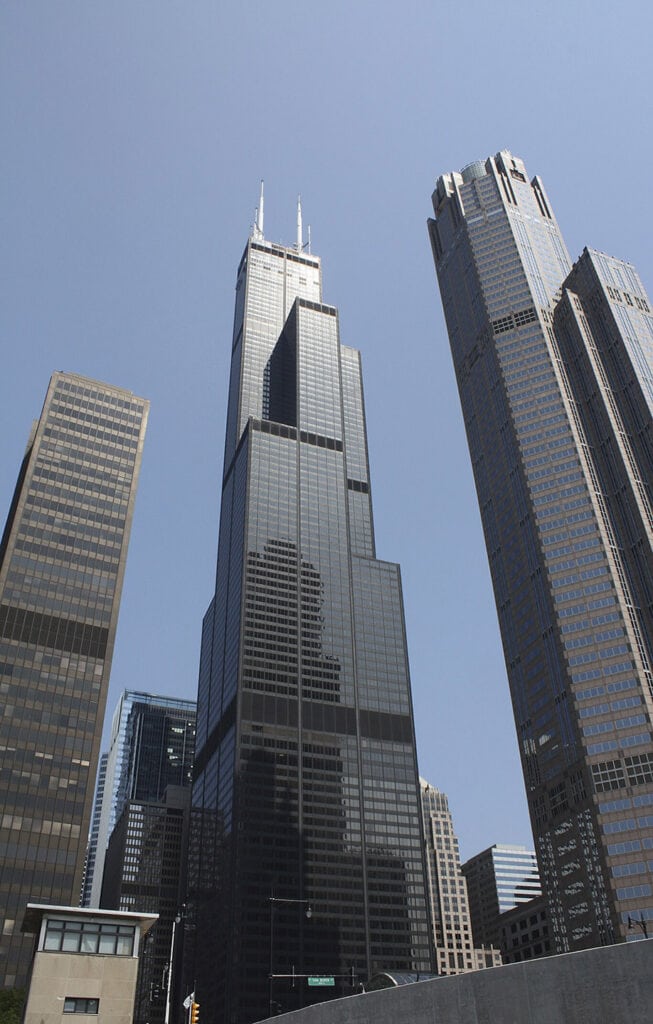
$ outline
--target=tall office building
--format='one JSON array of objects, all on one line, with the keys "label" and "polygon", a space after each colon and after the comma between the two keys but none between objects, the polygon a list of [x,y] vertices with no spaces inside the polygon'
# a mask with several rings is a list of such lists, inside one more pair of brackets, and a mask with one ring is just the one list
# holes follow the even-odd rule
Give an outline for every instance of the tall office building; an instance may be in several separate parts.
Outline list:
[{"label": "tall office building", "polygon": [[300,227],[295,248],[265,240],[260,216],[238,268],[216,589],[204,620],[199,681],[197,751],[193,804],[197,820],[190,854],[191,902],[198,939],[193,969],[197,997],[211,1021],[247,1023],[300,1004],[349,993],[377,969],[430,970],[430,955],[414,737],[399,567],[376,559],[359,352],[340,344],[337,310],[322,300],[320,259],[304,251]]},{"label": "tall office building", "polygon": [[80,902],[81,907],[90,907],[92,882],[94,874],[100,823],[106,776],[108,753],[103,753],[100,758],[96,784],[96,788],[89,834]]},{"label": "tall office building", "polygon": [[500,948],[500,914],[525,905],[542,895],[536,853],[519,845],[496,844],[471,858],[462,865],[462,871],[467,883],[472,930],[477,945],[490,945]]},{"label": "tall office building", "polygon": [[[463,410],[492,575],[538,859],[557,949],[563,951],[640,936],[653,915],[653,739],[651,733],[653,637],[653,513],[650,488],[653,477],[653,334],[650,304],[632,266],[586,248],[573,268],[540,178],[529,181],[522,161],[506,151],[439,179],[433,197],[435,216],[429,228]],[[628,919],[640,921],[640,929],[628,932]]]},{"label": "tall office building", "polygon": [[437,973],[442,975],[455,974],[501,965],[502,961],[498,948],[475,946],[472,931],[466,878],[461,869],[458,840],[455,833],[447,796],[424,780],[420,779],[422,816],[425,838],[428,892]]},{"label": "tall office building", "polygon": [[105,704],[131,523],[149,403],[124,390],[75,375],[54,373],[40,419],[32,429],[0,547],[0,679],[4,716],[0,721],[0,985],[24,985],[33,945],[20,931],[26,902],[70,904],[79,900]]},{"label": "tall office building", "polygon": [[87,887],[90,891],[90,906],[104,906],[101,900],[106,852],[112,832],[128,801],[153,802],[163,800],[167,786],[190,787],[195,746],[196,702],[173,697],[126,690],[122,694],[114,712],[97,831],[96,848],[93,866],[87,870]]},{"label": "tall office building", "polygon": [[[101,904],[104,909],[129,910],[158,914],[158,919],[150,931],[140,959],[133,1024],[163,1024],[167,1020],[181,1020],[185,1015],[181,1006],[184,996],[176,983],[182,954],[180,925],[183,912],[190,801],[190,787],[169,785],[160,801],[127,800],[110,838],[105,860]],[[175,977],[169,976],[172,962]]]}]

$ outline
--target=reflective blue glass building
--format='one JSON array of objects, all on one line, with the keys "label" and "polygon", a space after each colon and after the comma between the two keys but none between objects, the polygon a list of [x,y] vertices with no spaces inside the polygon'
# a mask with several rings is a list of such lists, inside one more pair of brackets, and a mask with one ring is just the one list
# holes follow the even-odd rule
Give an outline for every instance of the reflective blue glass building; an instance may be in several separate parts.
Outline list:
[{"label": "reflective blue glass building", "polygon": [[196,702],[175,697],[125,690],[121,695],[113,714],[109,748],[106,757],[105,775],[101,792],[98,784],[94,817],[97,821],[93,864],[88,863],[85,882],[90,906],[106,906],[102,899],[103,877],[107,849],[113,830],[129,800],[150,802],[163,800],[167,786],[190,787],[194,754]]},{"label": "reflective blue glass building", "polygon": [[[197,937],[190,975],[203,1011],[213,1021],[243,1024],[320,999],[347,994],[379,969],[430,970],[430,950],[419,812],[419,795],[399,567],[376,559],[359,352],[340,344],[337,310],[322,301],[320,260],[301,246],[286,247],[266,241],[259,223],[248,243],[238,269],[216,588],[204,621],[198,696],[198,724],[190,866],[189,922]],[[310,984],[317,976],[333,979],[332,984]]]},{"label": "reflective blue glass building", "polygon": [[527,905],[542,893],[535,852],[521,846],[502,844],[496,844],[471,858],[462,865],[462,872],[467,882],[472,929],[475,942],[479,945],[489,945],[500,946],[500,915],[518,906]]},{"label": "reflective blue glass building", "polygon": [[541,876],[558,952],[643,936],[653,916],[653,556],[653,316],[640,279],[631,265],[586,248],[573,267],[540,178],[529,181],[523,161],[506,151],[438,179],[429,229],[462,405],[491,570]]}]

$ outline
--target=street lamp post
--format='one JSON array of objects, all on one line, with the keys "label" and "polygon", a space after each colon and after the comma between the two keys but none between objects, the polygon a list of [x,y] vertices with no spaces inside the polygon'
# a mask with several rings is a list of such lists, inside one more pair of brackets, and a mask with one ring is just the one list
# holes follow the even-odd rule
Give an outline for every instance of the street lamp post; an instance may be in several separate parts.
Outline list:
[{"label": "street lamp post", "polygon": [[172,927],[170,951],[167,974],[166,1004],[164,1020],[164,1024],[170,1024],[173,967],[174,959],[176,931],[177,926],[181,923],[183,914],[183,906],[173,920]]},{"label": "street lamp post", "polygon": [[270,908],[270,955],[269,962],[270,966],[269,975],[269,1011],[271,1016],[277,1012],[273,995],[273,983],[275,978],[282,977],[290,977],[294,980],[296,976],[293,964],[292,975],[282,975],[274,973],[274,914],[277,904],[305,906],[305,917],[309,920],[312,916],[312,911],[309,900],[305,899],[282,898],[271,895],[269,898]]}]

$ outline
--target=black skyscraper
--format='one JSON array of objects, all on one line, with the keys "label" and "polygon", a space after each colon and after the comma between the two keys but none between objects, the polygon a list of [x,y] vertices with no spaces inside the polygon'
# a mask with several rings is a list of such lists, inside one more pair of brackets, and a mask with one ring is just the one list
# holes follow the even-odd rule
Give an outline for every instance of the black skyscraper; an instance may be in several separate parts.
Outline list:
[{"label": "black skyscraper", "polygon": [[[336,308],[322,303],[320,261],[297,244],[293,249],[265,241],[260,220],[248,243],[238,270],[216,590],[204,621],[199,685],[196,774],[193,792],[194,834],[191,844],[191,923],[196,928],[195,993],[209,1021],[244,1024],[309,1002],[349,993],[377,969],[430,970],[430,956],[413,727],[399,567],[376,560],[359,353],[340,344]],[[313,983],[316,976],[333,978],[333,986]]]}]

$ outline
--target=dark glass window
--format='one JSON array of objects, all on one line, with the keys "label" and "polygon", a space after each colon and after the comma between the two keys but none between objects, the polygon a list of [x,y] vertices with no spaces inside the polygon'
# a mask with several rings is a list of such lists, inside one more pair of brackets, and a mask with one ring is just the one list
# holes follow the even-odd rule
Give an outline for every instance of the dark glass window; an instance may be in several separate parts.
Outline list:
[{"label": "dark glass window", "polygon": [[66,997],[64,1001],[64,1013],[99,1014],[99,999],[94,998]]}]

